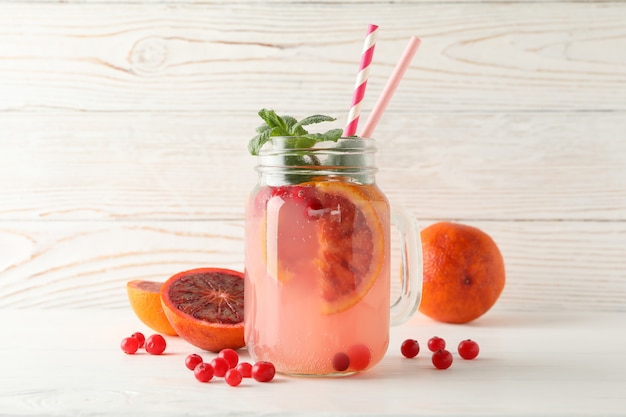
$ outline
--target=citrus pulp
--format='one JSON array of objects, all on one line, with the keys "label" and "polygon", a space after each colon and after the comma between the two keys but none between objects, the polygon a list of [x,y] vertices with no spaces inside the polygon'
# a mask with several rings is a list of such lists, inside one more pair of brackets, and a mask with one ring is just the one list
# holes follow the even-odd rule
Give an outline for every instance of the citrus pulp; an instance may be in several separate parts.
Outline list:
[{"label": "citrus pulp", "polygon": [[217,352],[225,348],[239,349],[245,345],[244,340],[243,312],[244,302],[244,286],[243,273],[227,269],[217,268],[199,268],[178,273],[167,280],[161,289],[161,300],[164,312],[172,326],[181,337],[193,345],[205,350]]},{"label": "citrus pulp", "polygon": [[[319,243],[317,266],[322,273],[322,280],[320,284],[321,293],[324,300],[324,311],[328,314],[344,311],[360,301],[374,284],[382,268],[385,255],[385,238],[382,224],[377,212],[371,201],[375,197],[372,190],[364,191],[366,186],[352,184],[341,181],[323,181],[315,183],[316,197],[320,202],[319,218],[317,222],[317,232]],[[384,199],[381,193],[376,198]]]},{"label": "citrus pulp", "polygon": [[[267,209],[264,220],[261,224],[259,249],[267,267],[268,272],[282,284],[286,284],[296,276],[307,275],[312,263],[322,276],[318,285],[323,303],[322,309],[326,315],[346,310],[362,299],[376,281],[384,263],[385,241],[383,226],[378,213],[372,202],[387,201],[375,186],[358,185],[342,181],[313,181],[297,185],[278,187],[262,193]],[[272,221],[272,236],[276,236],[272,256],[268,256],[268,219]],[[267,217],[267,212],[280,213],[280,216]],[[312,227],[310,235],[304,231]],[[310,257],[312,247],[315,252]]]}]

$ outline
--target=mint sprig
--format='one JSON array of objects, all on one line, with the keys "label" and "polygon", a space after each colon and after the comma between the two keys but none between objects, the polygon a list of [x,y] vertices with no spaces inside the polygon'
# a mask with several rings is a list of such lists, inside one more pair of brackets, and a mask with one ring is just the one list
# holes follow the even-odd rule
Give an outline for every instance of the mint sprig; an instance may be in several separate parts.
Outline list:
[{"label": "mint sprig", "polygon": [[336,142],[343,134],[343,129],[332,129],[322,133],[310,133],[303,127],[329,121],[335,121],[336,119],[332,117],[323,115],[313,115],[305,118],[299,121],[293,117],[285,115],[281,116],[277,115],[275,111],[270,109],[262,109],[258,113],[265,123],[256,129],[257,135],[252,138],[249,142],[248,147],[249,152],[253,155],[257,155],[262,147],[274,136],[283,136],[294,137],[294,141],[289,145],[295,148],[309,148],[322,141],[332,141]]}]

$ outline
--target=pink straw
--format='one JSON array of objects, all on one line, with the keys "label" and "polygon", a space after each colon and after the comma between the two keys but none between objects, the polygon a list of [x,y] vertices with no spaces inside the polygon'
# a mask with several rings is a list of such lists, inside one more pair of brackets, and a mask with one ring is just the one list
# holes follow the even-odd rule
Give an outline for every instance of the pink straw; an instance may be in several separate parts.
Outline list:
[{"label": "pink straw", "polygon": [[359,71],[357,75],[352,102],[348,117],[348,122],[344,132],[345,137],[351,136],[356,134],[357,127],[359,119],[361,105],[364,95],[369,73],[370,65],[371,64],[374,51],[378,26],[370,24],[368,28],[366,39],[365,38]]},{"label": "pink straw", "polygon": [[405,50],[388,81],[370,115],[362,131],[360,136],[364,138],[370,138],[374,130],[392,97],[395,91],[411,62],[421,43],[421,40],[415,37],[411,37]]}]

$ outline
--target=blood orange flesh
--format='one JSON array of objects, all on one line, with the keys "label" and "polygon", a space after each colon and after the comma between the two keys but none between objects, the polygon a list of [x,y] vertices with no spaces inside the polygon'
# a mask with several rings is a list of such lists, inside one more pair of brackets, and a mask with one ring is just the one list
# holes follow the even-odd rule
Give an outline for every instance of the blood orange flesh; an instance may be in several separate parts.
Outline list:
[{"label": "blood orange flesh", "polygon": [[161,299],[164,311],[172,326],[181,337],[195,346],[209,351],[218,352],[225,348],[237,349],[244,346],[243,327],[244,287],[243,273],[229,269],[215,268],[200,268],[178,273],[167,280],[161,289]]},{"label": "blood orange flesh", "polygon": [[[269,275],[277,280],[280,284],[287,285],[295,278],[305,280],[313,276],[317,278],[316,284],[321,302],[321,311],[328,315],[346,311],[365,297],[381,275],[386,257],[386,227],[389,207],[385,197],[376,185],[364,185],[334,179],[330,180],[315,180],[291,186],[269,187],[258,193],[255,199],[255,210],[262,210],[265,217],[260,223],[258,250]],[[268,240],[273,242],[272,253],[268,252]]]},{"label": "blood orange flesh", "polygon": [[321,245],[317,263],[324,277],[321,283],[322,296],[326,303],[324,309],[327,314],[341,312],[352,306],[362,299],[377,279],[382,267],[384,256],[384,237],[383,228],[378,214],[372,203],[374,197],[382,199],[381,195],[376,196],[372,190],[365,191],[368,186],[359,186],[337,181],[338,182],[321,182],[316,185],[318,199],[324,209],[321,217],[318,221],[318,238]]}]

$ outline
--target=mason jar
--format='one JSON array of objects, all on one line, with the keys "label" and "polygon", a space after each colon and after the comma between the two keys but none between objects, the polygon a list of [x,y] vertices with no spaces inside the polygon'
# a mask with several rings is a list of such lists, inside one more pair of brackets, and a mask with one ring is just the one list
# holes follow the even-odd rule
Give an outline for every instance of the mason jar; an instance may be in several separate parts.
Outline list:
[{"label": "mason jar", "polygon": [[[388,348],[390,326],[403,322],[416,311],[421,295],[422,266],[419,233],[415,218],[402,209],[390,206],[388,200],[376,183],[376,142],[372,139],[351,137],[304,147],[299,144],[308,142],[296,137],[274,137],[258,152],[258,181],[247,201],[245,228],[245,294],[244,320],[246,345],[254,361],[271,361],[278,372],[294,375],[343,375],[367,370],[380,362]],[[400,265],[391,265],[391,224],[398,229]],[[400,296],[391,300],[391,270],[399,271]]]}]

